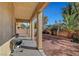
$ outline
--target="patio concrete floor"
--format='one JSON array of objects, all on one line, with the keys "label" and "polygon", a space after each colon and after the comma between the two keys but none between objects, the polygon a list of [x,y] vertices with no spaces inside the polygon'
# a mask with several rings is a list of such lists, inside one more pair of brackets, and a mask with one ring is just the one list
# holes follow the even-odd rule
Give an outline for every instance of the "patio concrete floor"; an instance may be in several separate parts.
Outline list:
[{"label": "patio concrete floor", "polygon": [[[35,41],[32,41],[31,39],[23,37],[19,37],[18,39],[22,39],[23,40],[22,47],[23,48],[16,48],[15,51],[10,55],[15,56],[42,56],[40,52],[36,49],[36,45]],[[20,51],[23,50],[23,52]]]}]

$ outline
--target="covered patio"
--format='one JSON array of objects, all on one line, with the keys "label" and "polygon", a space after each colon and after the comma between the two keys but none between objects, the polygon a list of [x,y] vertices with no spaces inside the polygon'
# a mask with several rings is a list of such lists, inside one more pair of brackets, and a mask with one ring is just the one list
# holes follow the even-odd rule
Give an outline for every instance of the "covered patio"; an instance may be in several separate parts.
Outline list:
[{"label": "covered patio", "polygon": [[[0,24],[2,25],[1,27],[0,25],[1,29],[0,27],[0,32],[4,32],[4,34],[6,34],[7,35],[2,35],[3,36],[0,42],[2,41],[2,43],[0,43],[0,55],[10,55],[10,51],[11,53],[10,49],[9,45],[10,47],[10,41],[14,39],[15,37],[14,36],[16,33],[16,23],[21,22],[29,23],[29,27],[30,25],[28,32],[27,37],[19,37],[19,39],[25,39],[23,40],[25,44],[25,46],[29,45],[27,46],[31,45],[32,48],[33,46],[37,48],[34,48],[37,50],[33,51],[35,50],[30,50],[28,49],[24,51],[28,53],[25,53],[25,55],[31,55],[29,54],[34,55],[42,55],[39,53],[42,52],[43,52],[42,47],[42,35],[43,21],[42,23],[43,19],[43,10],[48,4],[48,2],[28,2],[30,3],[26,2],[18,2],[10,3],[6,2],[8,3],[0,3],[0,10],[1,8],[0,12],[2,12],[3,17],[1,17],[3,20],[0,19]],[[37,26],[37,30],[35,34],[34,28],[34,25],[36,22]],[[8,37],[7,39],[6,39],[8,33],[9,34],[11,35],[9,36]],[[17,55],[16,51],[15,53],[14,51],[15,54],[13,55]],[[6,24],[10,25],[12,26],[7,26]],[[8,20],[12,21],[10,22],[6,20]],[[1,21],[3,22],[5,23],[1,23]],[[7,29],[7,31],[5,30],[4,29]],[[2,27],[4,25],[4,28]],[[8,31],[9,33],[6,32]],[[36,33],[36,38],[35,36]],[[9,31],[8,29],[9,27]],[[1,37],[1,33],[0,36]],[[4,36],[5,38],[3,38]],[[40,52],[38,52],[39,50]],[[10,15],[7,15],[8,14]]]}]

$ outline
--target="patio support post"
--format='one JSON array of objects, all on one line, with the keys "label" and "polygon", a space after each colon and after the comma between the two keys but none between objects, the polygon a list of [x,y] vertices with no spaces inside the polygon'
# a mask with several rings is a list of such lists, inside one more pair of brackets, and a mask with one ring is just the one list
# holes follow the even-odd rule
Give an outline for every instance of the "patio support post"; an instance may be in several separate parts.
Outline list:
[{"label": "patio support post", "polygon": [[32,25],[31,23],[32,29],[31,27],[32,34],[31,32],[32,36],[32,40],[34,40],[34,23],[32,19]]},{"label": "patio support post", "polygon": [[[27,38],[28,36],[28,28],[27,29]],[[28,26],[28,22],[27,25]]]},{"label": "patio support post", "polygon": [[[28,37],[30,37],[30,31],[29,30],[31,29],[28,28]],[[28,27],[29,27],[29,21],[28,23]]]},{"label": "patio support post", "polygon": [[30,34],[29,32],[30,35],[31,40],[32,38],[32,32],[31,34],[32,30],[31,32],[32,26],[32,20],[30,20],[29,24],[30,26],[30,30],[29,28],[30,32],[29,30]]},{"label": "patio support post", "polygon": [[42,12],[38,12],[40,13],[37,13],[37,47],[40,51],[42,48],[42,17],[43,19],[42,15],[43,16]]}]

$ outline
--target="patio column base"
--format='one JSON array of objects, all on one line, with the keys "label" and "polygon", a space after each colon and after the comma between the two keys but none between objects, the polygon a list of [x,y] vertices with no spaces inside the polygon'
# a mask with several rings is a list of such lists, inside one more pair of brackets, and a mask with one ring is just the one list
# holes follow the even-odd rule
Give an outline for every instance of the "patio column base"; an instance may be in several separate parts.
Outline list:
[{"label": "patio column base", "polygon": [[39,49],[39,53],[40,52],[42,56],[46,56],[46,55],[43,50],[44,49]]}]

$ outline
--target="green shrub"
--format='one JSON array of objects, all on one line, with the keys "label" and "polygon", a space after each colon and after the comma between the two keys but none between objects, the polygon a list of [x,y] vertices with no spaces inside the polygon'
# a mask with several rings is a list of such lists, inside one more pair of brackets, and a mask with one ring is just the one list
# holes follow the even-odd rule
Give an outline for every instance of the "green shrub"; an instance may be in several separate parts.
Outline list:
[{"label": "green shrub", "polygon": [[72,37],[72,42],[79,43],[79,36],[76,34],[75,33]]}]

